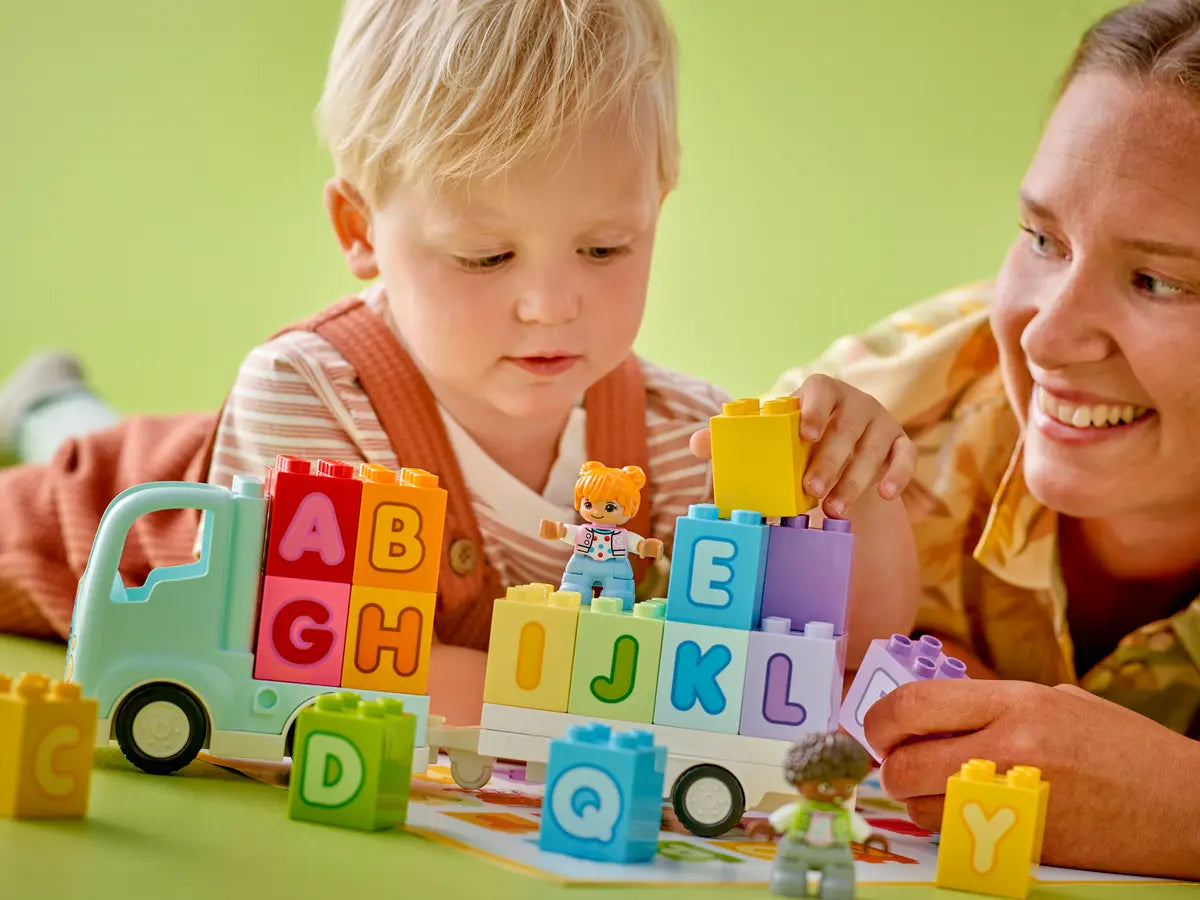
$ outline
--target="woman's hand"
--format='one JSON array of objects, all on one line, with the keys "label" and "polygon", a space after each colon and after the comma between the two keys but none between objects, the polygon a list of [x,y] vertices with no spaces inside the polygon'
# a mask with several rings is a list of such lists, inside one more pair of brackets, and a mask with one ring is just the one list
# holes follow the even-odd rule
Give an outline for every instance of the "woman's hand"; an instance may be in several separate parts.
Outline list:
[{"label": "woman's hand", "polygon": [[[947,779],[969,758],[993,760],[999,773],[1015,765],[1036,766],[1050,786],[1043,864],[1195,879],[1200,877],[1200,804],[1195,787],[1200,769],[1200,745],[1138,714],[1069,685],[1052,687],[1016,681],[937,680],[904,685],[875,703],[865,717],[865,736],[885,758],[880,775],[887,794],[907,804],[910,815],[919,826],[939,830]],[[916,736],[952,734],[913,742]]]},{"label": "woman's hand", "polygon": [[[814,445],[802,485],[809,494],[822,499],[822,510],[832,518],[845,518],[852,505],[871,487],[877,485],[880,497],[888,501],[899,496],[914,475],[917,451],[895,418],[872,396],[844,382],[822,375],[811,375],[793,395],[800,400],[800,436]],[[694,454],[705,459],[711,459],[711,435],[707,428],[692,436],[691,447]]]}]

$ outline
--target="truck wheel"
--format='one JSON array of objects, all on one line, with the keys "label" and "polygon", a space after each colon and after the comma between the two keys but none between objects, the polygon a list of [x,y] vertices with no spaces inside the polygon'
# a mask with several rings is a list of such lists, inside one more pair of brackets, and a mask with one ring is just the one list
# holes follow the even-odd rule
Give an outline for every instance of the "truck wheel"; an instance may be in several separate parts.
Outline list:
[{"label": "truck wheel", "polygon": [[740,821],[745,809],[745,794],[738,779],[726,769],[712,764],[700,764],[686,770],[677,779],[671,791],[672,806],[681,824],[695,835],[703,837],[717,837],[735,827]]},{"label": "truck wheel", "polygon": [[451,750],[449,753],[451,765],[451,774],[456,784],[460,787],[467,790],[477,790],[483,787],[489,782],[493,772],[494,759],[463,751]]},{"label": "truck wheel", "polygon": [[200,705],[188,691],[172,685],[156,684],[142,687],[125,699],[117,713],[115,727],[117,741],[125,757],[133,764],[147,773],[166,775],[181,769],[193,760],[204,745],[206,734],[206,717]]}]

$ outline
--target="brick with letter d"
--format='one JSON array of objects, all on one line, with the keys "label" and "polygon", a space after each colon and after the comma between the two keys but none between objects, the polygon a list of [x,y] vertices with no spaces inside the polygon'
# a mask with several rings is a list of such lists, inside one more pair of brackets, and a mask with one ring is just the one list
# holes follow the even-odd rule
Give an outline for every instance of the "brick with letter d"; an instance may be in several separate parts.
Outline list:
[{"label": "brick with letter d", "polygon": [[424,694],[427,690],[429,662],[436,597],[432,592],[403,591],[368,586],[354,585],[351,589],[346,643],[342,671],[342,686],[382,692]]},{"label": "brick with letter d", "polygon": [[667,620],[665,624],[653,723],[733,734],[738,732],[746,672],[749,632],[740,629],[722,628]]},{"label": "brick with letter d", "polygon": [[667,598],[667,620],[748,630],[758,626],[761,607],[763,580],[768,544],[768,529],[759,513],[735,509],[730,520],[719,519],[716,505],[698,504],[690,506],[688,516],[678,518],[672,557],[672,566]]},{"label": "brick with letter d", "polygon": [[342,692],[318,697],[313,707],[302,710],[297,719],[287,810],[289,818],[364,830],[381,830],[406,821],[416,726],[415,716],[404,713],[402,702],[391,698],[364,702],[354,693]]}]

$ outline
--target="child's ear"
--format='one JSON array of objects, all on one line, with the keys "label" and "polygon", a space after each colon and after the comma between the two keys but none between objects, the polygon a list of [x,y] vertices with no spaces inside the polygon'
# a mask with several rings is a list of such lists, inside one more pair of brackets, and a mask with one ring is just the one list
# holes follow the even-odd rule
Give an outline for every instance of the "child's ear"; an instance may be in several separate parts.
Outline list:
[{"label": "child's ear", "polygon": [[357,190],[344,178],[336,177],[326,183],[323,193],[324,204],[344,256],[352,273],[360,279],[369,280],[378,277],[379,272],[370,235],[369,211],[365,202]]}]

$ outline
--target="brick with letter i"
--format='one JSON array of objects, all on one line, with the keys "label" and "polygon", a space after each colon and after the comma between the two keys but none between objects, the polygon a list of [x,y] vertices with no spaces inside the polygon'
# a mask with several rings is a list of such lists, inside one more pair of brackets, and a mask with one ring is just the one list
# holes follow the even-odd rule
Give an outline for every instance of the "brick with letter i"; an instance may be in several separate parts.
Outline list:
[{"label": "brick with letter i", "polygon": [[832,623],[836,635],[845,633],[851,573],[853,542],[849,520],[825,519],[821,529],[810,528],[808,515],[783,518],[779,525],[770,528],[762,597],[762,616],[787,617],[794,623],[817,621]]},{"label": "brick with letter i", "polygon": [[297,719],[287,810],[289,818],[362,830],[382,830],[406,822],[414,746],[416,738],[416,717],[404,712],[403,702],[390,698],[363,702],[355,693],[343,692],[318,696],[314,705],[301,711]]},{"label": "brick with letter i", "polygon": [[350,604],[341,683],[343,687],[394,693],[424,694],[427,689],[436,595],[431,592],[406,591],[358,585],[353,585],[350,592]]},{"label": "brick with letter i", "polygon": [[25,673],[15,683],[7,676],[0,673],[0,816],[15,818],[81,818],[87,813],[97,722],[97,700],[82,697],[79,683],[63,681],[52,681],[42,674]]},{"label": "brick with letter i", "polygon": [[790,619],[764,617],[761,631],[750,632],[747,668],[739,731],[743,735],[790,740],[805,732],[824,732],[836,730],[845,664],[846,635],[835,636],[831,624],[824,622],[807,622],[803,632],[792,632]]},{"label": "brick with letter i", "polygon": [[350,465],[329,460],[319,460],[315,474],[309,462],[294,457],[280,456],[268,476],[270,495],[270,513],[265,569],[267,575],[301,579],[348,583],[352,580],[362,487]]},{"label": "brick with letter i", "polygon": [[611,862],[647,862],[657,854],[667,751],[666,745],[653,745],[653,735],[647,731],[612,733],[608,725],[596,723],[569,727],[566,736],[550,742],[538,845],[541,850],[562,853],[579,858]]},{"label": "brick with letter i", "polygon": [[1029,893],[1032,866],[1040,862],[1050,784],[1043,780],[1039,769],[1027,766],[1015,766],[1002,776],[996,774],[995,762],[972,758],[947,780],[935,883],[940,887],[1021,900]]},{"label": "brick with letter i", "polygon": [[505,597],[496,600],[493,607],[484,690],[484,702],[560,712],[567,710],[581,599],[577,592],[554,591],[552,586],[543,583],[509,587]]},{"label": "brick with letter i", "polygon": [[351,590],[350,584],[268,576],[264,577],[260,610],[254,676],[260,680],[317,685],[340,686]]},{"label": "brick with letter i", "polygon": [[733,734],[738,732],[744,689],[750,631],[722,628],[668,620],[665,624],[653,723]]},{"label": "brick with letter i", "polygon": [[667,620],[748,630],[757,627],[760,615],[764,569],[767,561],[768,529],[759,513],[741,509],[733,511],[732,519],[719,519],[717,507],[710,503],[689,506],[688,516],[678,517],[672,555],[672,565],[667,598]]},{"label": "brick with letter i", "polygon": [[650,724],[653,720],[666,603],[660,599],[649,600],[636,604],[632,611],[625,612],[621,598],[601,596],[580,613],[570,685],[569,710],[570,714]]},{"label": "brick with letter i", "polygon": [[944,656],[941,641],[927,634],[915,642],[902,634],[895,634],[888,640],[879,639],[872,641],[858,669],[854,680],[842,703],[839,719],[841,726],[879,761],[883,760],[865,739],[864,720],[866,713],[873,704],[902,684],[932,678],[956,678],[967,677],[965,664],[956,658]]},{"label": "brick with letter i", "polygon": [[353,584],[416,591],[433,591],[437,589],[447,505],[447,492],[438,486],[438,477],[422,470],[406,468],[401,470],[399,476],[384,466],[366,464],[361,468],[362,496],[357,528],[357,539],[353,576]]},{"label": "brick with letter i", "polygon": [[799,437],[799,400],[792,396],[760,402],[753,398],[724,403],[722,414],[710,418],[715,502],[725,517],[735,509],[755,510],[767,517],[795,516],[815,506],[817,501],[803,490],[802,480],[807,464],[811,445]]}]

